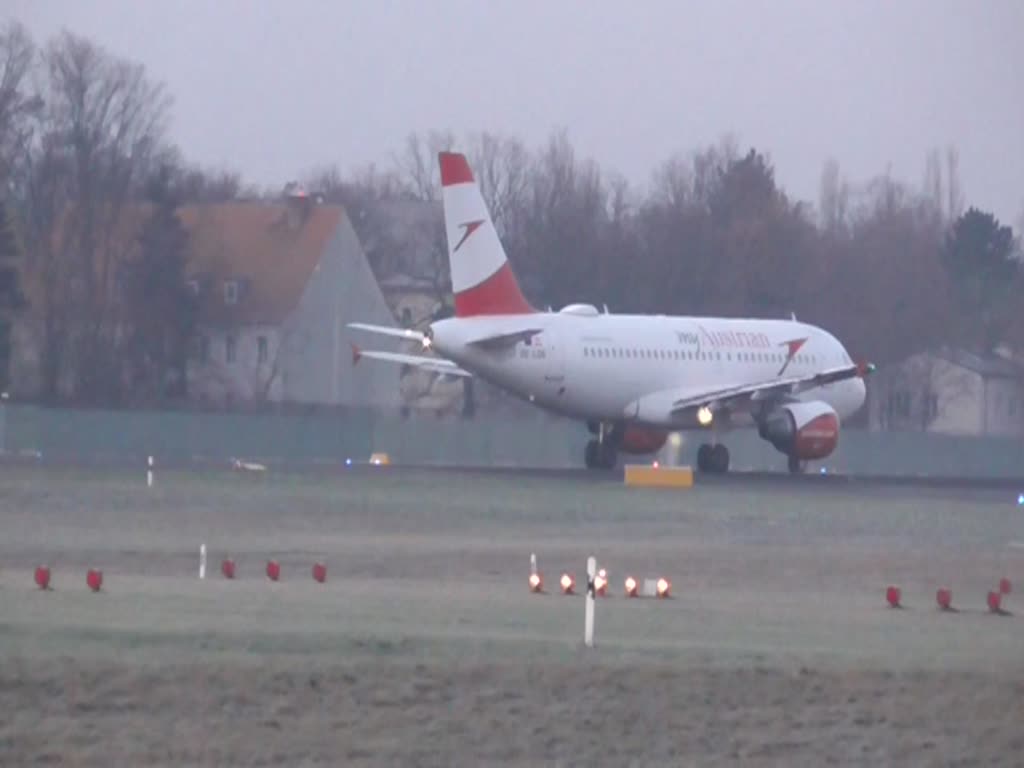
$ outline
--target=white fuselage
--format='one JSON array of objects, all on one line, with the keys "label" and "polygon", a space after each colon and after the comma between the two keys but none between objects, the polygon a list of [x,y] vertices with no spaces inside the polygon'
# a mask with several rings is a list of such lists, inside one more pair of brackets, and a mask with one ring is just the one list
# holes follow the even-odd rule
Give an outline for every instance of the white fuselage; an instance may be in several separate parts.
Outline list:
[{"label": "white fuselage", "polygon": [[[432,345],[436,352],[486,380],[537,405],[572,418],[599,421],[620,421],[674,429],[699,428],[692,414],[685,418],[671,415],[671,402],[691,392],[695,395],[723,388],[775,380],[785,375],[809,374],[852,363],[840,341],[820,328],[797,321],[606,314],[581,306],[525,316],[486,316],[445,319],[431,325]],[[795,400],[826,402],[843,420],[856,412],[865,401],[864,381],[858,377],[803,391]],[[484,335],[519,330],[525,326],[541,330],[531,341],[501,348],[476,347],[465,342]],[[735,413],[724,426],[739,427],[754,424],[749,413]],[[787,362],[790,341],[806,339],[795,355]]]}]

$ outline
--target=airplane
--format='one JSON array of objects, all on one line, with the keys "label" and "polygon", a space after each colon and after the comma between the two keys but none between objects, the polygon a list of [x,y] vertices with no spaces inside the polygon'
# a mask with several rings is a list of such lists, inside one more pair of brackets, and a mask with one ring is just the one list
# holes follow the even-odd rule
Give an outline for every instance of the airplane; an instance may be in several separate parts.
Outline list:
[{"label": "airplane", "polygon": [[760,436],[788,458],[789,472],[805,472],[807,462],[828,457],[837,447],[841,422],[856,413],[865,401],[864,377],[876,369],[871,363],[854,363],[842,344],[826,330],[795,320],[628,314],[615,314],[586,303],[573,303],[557,311],[536,309],[523,295],[466,157],[459,152],[439,152],[443,210],[454,299],[454,316],[431,322],[425,331],[353,322],[349,328],[417,342],[426,355],[364,350],[353,344],[353,362],[365,357],[458,377],[478,377],[543,409],[586,423],[591,435],[583,456],[585,467],[604,471],[616,467],[620,453],[649,456],[662,448],[671,432],[696,430],[710,436],[697,450],[697,470],[709,473],[727,473],[731,457],[721,438],[732,430],[756,428]]}]

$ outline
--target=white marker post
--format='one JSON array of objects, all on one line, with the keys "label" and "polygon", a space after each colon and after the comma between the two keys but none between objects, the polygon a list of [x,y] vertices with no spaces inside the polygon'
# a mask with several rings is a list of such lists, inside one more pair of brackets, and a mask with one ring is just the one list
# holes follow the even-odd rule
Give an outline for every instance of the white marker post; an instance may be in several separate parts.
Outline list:
[{"label": "white marker post", "polygon": [[204,542],[200,548],[200,553],[199,576],[200,579],[205,579],[206,565],[206,546]]},{"label": "white marker post", "polygon": [[535,553],[531,553],[530,562],[531,574],[537,573],[537,562]]},{"label": "white marker post", "polygon": [[593,647],[594,619],[595,580],[596,572],[596,561],[594,557],[590,556],[587,561],[587,587],[585,599],[585,618],[584,641],[586,647]]},{"label": "white marker post", "polygon": [[152,487],[153,483],[153,467],[154,463],[153,456],[148,456],[147,463],[147,487]]}]

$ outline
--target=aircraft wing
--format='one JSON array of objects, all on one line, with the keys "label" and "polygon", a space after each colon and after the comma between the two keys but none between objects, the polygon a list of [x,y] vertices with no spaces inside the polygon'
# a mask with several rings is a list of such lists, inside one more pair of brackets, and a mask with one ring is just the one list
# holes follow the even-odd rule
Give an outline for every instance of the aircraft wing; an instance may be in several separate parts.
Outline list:
[{"label": "aircraft wing", "polygon": [[755,401],[767,400],[777,396],[794,395],[807,390],[855,377],[863,377],[873,372],[876,367],[872,364],[855,364],[828,369],[817,373],[800,376],[793,376],[713,390],[685,394],[672,401],[671,409],[674,414],[688,409],[713,404],[734,408]]},{"label": "aircraft wing", "polygon": [[451,361],[437,358],[408,354],[379,351],[364,351],[353,345],[353,363],[357,363],[363,357],[391,362],[415,367],[425,371],[460,377],[472,377],[471,373],[461,368]]}]

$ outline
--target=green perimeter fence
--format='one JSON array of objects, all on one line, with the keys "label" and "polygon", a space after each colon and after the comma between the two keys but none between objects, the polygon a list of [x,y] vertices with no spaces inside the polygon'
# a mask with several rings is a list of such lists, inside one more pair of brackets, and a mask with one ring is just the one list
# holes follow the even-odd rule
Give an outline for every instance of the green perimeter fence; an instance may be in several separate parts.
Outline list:
[{"label": "green perimeter fence", "polygon": [[[224,462],[237,459],[275,464],[343,464],[346,459],[365,462],[373,451],[384,451],[397,463],[482,466],[581,467],[584,446],[589,437],[584,425],[559,419],[493,419],[481,416],[471,420],[402,419],[395,415],[356,410],[341,412],[271,412],[113,411],[69,409],[9,404],[0,407],[0,450],[7,456],[34,456],[44,461],[142,463],[150,454],[161,463]],[[906,432],[850,430],[843,431],[837,452],[811,469],[858,474],[1024,478],[1024,438],[965,437]],[[784,471],[785,458],[750,430],[725,436],[735,469]],[[668,463],[693,464],[698,444],[706,437],[684,432],[680,445],[669,444],[657,458]]]}]

